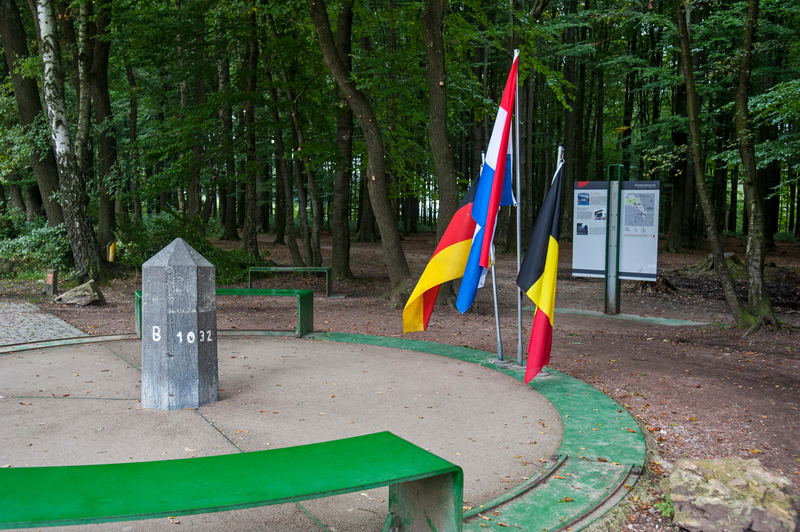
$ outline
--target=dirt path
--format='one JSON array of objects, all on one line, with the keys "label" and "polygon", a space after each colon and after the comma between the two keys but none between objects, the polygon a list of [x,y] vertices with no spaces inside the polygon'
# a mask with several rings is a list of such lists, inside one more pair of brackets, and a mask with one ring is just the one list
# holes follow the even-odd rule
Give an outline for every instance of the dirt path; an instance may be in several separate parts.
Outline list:
[{"label": "dirt path", "polygon": [[[800,336],[796,333],[768,329],[746,337],[736,329],[714,277],[684,277],[683,269],[705,258],[707,249],[685,254],[659,253],[659,274],[678,287],[677,293],[639,292],[634,282],[624,281],[621,297],[623,314],[696,321],[705,325],[674,327],[641,322],[563,314],[556,314],[551,366],[595,386],[627,408],[650,434],[659,455],[649,474],[656,479],[677,459],[731,456],[759,459],[764,465],[779,470],[794,481],[795,493],[800,495],[800,417]],[[351,264],[357,281],[335,281],[334,293],[348,293],[345,299],[316,297],[315,329],[389,336],[402,336],[402,310],[389,307],[383,295],[389,289],[380,243],[352,243]],[[43,302],[31,283],[3,287],[0,300],[26,298],[90,334],[133,332],[133,291],[139,287],[141,279],[129,279],[104,288],[107,307],[67,308]],[[490,285],[479,291],[475,310],[463,316],[449,308],[436,308],[427,331],[410,335],[416,339],[468,346],[495,352],[496,341]],[[296,310],[293,303],[240,298],[218,302],[218,326],[223,329],[292,329]],[[800,246],[783,244],[767,257],[769,285],[779,318],[800,327]],[[601,311],[603,304],[602,280],[571,277],[571,244],[561,244],[556,307]],[[514,287],[515,255],[498,256],[498,282],[501,330],[507,359],[517,356],[516,291]],[[433,252],[432,234],[406,236],[404,247],[414,275],[419,275]],[[258,280],[254,286],[324,290],[324,278],[283,275]],[[654,530],[660,516],[645,503],[630,509],[629,530]],[[290,265],[287,247],[271,245],[272,235],[261,235],[261,247],[277,264]],[[744,256],[743,242],[728,240],[725,249]],[[524,345],[534,313],[523,311]],[[330,238],[323,242],[323,255],[330,255]]]}]

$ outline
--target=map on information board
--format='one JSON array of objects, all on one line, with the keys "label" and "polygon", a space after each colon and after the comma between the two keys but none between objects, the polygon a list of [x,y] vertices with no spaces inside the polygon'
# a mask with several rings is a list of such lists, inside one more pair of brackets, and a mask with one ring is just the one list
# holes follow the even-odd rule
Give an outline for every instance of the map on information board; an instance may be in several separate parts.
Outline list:
[{"label": "map on information board", "polygon": [[653,227],[655,224],[655,197],[653,193],[630,192],[626,192],[624,199],[623,225],[625,226],[627,231],[635,227]]}]

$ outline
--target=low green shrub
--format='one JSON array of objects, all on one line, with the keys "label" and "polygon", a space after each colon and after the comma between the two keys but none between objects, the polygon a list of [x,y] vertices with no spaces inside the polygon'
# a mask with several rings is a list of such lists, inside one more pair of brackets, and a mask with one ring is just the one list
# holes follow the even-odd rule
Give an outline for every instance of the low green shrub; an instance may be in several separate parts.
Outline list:
[{"label": "low green shrub", "polygon": [[217,248],[210,243],[200,229],[201,223],[197,219],[191,220],[177,213],[170,211],[161,214],[149,216],[143,220],[130,220],[118,228],[117,234],[119,241],[117,248],[117,261],[138,267],[170,243],[176,238],[180,237],[214,265],[216,270],[216,282],[220,285],[234,284],[246,280],[249,267],[260,264],[252,256],[240,249],[228,251]]},{"label": "low green shrub", "polygon": [[54,268],[65,272],[73,267],[71,251],[64,224],[54,227],[47,226],[45,221],[40,221],[14,225],[15,238],[0,238],[0,257],[11,261],[11,271],[17,276],[25,276],[31,273],[41,274],[41,270]]}]

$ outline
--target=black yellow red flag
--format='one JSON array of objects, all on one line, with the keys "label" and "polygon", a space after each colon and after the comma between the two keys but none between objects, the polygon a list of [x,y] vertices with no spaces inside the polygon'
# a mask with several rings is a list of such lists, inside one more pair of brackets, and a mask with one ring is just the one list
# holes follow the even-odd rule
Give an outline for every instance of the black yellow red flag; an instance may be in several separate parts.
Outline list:
[{"label": "black yellow red flag", "polygon": [[536,307],[528,348],[528,355],[525,378],[526,384],[535,377],[550,360],[558,262],[558,245],[561,207],[563,160],[556,169],[552,184],[538,215],[526,249],[526,253],[517,278],[517,285],[535,303]]}]

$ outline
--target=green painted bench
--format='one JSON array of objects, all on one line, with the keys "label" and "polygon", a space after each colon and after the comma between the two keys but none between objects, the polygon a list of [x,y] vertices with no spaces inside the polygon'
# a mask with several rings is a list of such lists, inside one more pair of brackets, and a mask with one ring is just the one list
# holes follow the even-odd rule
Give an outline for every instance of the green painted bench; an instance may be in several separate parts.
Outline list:
[{"label": "green painted bench", "polygon": [[250,267],[248,274],[248,287],[252,287],[252,272],[289,272],[293,273],[308,272],[325,273],[325,293],[326,297],[330,297],[332,288],[331,269],[330,267],[287,267],[282,266],[278,267]]},{"label": "green painted bench", "polygon": [[[216,288],[216,296],[245,296],[250,297],[254,296],[271,297],[296,297],[298,301],[298,324],[294,336],[298,337],[302,337],[313,331],[314,323],[313,290],[303,289],[294,290],[288,289],[255,289],[233,288]],[[135,320],[137,337],[141,338],[142,315],[141,290],[135,292]]]},{"label": "green painted bench", "polygon": [[0,529],[102,523],[216,512],[306,500],[389,486],[388,512],[383,530],[415,530],[462,531],[463,472],[461,468],[389,432],[379,433],[308,445],[238,454],[162,461],[72,466],[0,468]]}]

